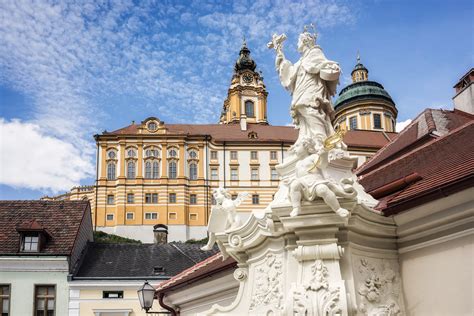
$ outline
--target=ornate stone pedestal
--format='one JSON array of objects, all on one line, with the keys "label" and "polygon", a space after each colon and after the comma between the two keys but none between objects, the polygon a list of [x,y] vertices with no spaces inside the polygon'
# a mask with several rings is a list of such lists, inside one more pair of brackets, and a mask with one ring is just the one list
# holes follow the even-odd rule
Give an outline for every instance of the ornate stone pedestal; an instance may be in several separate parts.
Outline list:
[{"label": "ornate stone pedestal", "polygon": [[342,202],[342,206],[353,211],[349,219],[340,218],[321,201],[316,203],[307,203],[303,206],[301,215],[294,217],[289,216],[291,209],[290,205],[275,206],[260,219],[253,216],[239,229],[216,236],[225,248],[228,254],[238,261],[239,267],[234,274],[235,278],[241,282],[237,297],[233,304],[227,307],[215,306],[204,314],[209,315],[355,315],[398,315],[403,313],[403,306],[395,240],[395,227],[393,221],[368,210],[353,202]]}]

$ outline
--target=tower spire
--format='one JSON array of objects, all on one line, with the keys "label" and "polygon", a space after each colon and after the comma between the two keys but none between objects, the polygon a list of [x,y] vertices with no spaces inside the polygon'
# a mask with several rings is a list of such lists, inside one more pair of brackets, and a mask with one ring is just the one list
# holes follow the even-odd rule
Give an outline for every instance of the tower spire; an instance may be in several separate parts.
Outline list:
[{"label": "tower spire", "polygon": [[353,83],[361,81],[367,81],[368,79],[368,70],[360,61],[360,53],[358,49],[357,51],[357,55],[356,57],[357,63],[352,71],[351,76],[352,74],[352,79]]}]

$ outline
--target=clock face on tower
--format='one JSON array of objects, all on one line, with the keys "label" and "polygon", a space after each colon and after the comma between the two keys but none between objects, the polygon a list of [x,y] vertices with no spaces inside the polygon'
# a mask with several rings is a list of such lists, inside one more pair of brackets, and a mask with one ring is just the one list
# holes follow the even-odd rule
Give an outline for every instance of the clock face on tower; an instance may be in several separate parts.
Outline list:
[{"label": "clock face on tower", "polygon": [[251,83],[253,80],[253,76],[251,74],[247,73],[245,74],[244,74],[242,78],[245,83]]}]

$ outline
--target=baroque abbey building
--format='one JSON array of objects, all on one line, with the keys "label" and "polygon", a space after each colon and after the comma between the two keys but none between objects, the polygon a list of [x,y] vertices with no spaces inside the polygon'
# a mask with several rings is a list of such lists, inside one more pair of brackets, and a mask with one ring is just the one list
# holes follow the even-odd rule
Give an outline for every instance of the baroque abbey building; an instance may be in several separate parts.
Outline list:
[{"label": "baroque abbey building", "polygon": [[[256,65],[244,41],[235,65],[227,97],[223,104],[221,115],[217,124],[168,124],[156,117],[151,117],[112,132],[105,132],[95,136],[98,152],[96,185],[73,188],[70,192],[55,199],[90,200],[94,226],[99,230],[140,240],[147,243],[156,242],[164,224],[168,230],[168,241],[206,238],[206,227],[213,202],[212,189],[225,186],[235,197],[242,191],[250,194],[238,209],[248,215],[253,210],[262,209],[271,202],[279,184],[279,176],[275,168],[285,158],[286,152],[297,138],[298,130],[288,126],[273,126],[267,120],[267,91],[262,77],[256,70]],[[394,131],[397,112],[394,101],[378,82],[368,81],[368,71],[359,61],[353,72],[354,83],[343,89],[335,102],[335,124],[349,130],[344,139],[350,153],[359,158],[359,165],[395,137]]]}]

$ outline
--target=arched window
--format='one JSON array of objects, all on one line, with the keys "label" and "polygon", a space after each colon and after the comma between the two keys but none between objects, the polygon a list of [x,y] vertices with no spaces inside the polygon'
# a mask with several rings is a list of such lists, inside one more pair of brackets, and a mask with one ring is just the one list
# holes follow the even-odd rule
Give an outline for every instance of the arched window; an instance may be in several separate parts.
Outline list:
[{"label": "arched window", "polygon": [[150,179],[152,176],[152,163],[149,161],[148,160],[145,164],[145,177],[146,179]]},{"label": "arched window", "polygon": [[254,108],[254,103],[251,101],[249,100],[245,102],[245,112],[247,117],[255,117]]},{"label": "arched window", "polygon": [[159,151],[156,149],[148,149],[147,151],[146,149],[145,155],[147,158],[150,157],[158,157],[159,155]]},{"label": "arched window", "polygon": [[175,179],[177,176],[177,169],[176,162],[174,161],[170,161],[168,164],[168,175],[170,179]]},{"label": "arched window", "polygon": [[134,151],[136,150],[131,149],[127,150],[127,157],[131,158],[136,157],[136,152]]},{"label": "arched window", "polygon": [[127,163],[127,178],[131,179],[135,179],[136,174],[135,171],[135,162],[131,161]]},{"label": "arched window", "polygon": [[159,165],[158,161],[154,161],[153,164],[153,170],[152,177],[155,179],[159,178]]},{"label": "arched window", "polygon": [[168,156],[173,158],[177,157],[177,151],[174,149],[170,149],[168,153]]},{"label": "arched window", "polygon": [[108,158],[110,159],[114,159],[116,158],[116,154],[115,151],[112,150],[108,152]]},{"label": "arched window", "polygon": [[189,179],[192,180],[196,180],[197,178],[197,164],[195,163],[190,163],[189,166]]},{"label": "arched window", "polygon": [[189,156],[191,159],[195,159],[197,158],[197,154],[196,151],[193,150],[189,152]]},{"label": "arched window", "polygon": [[115,163],[108,163],[107,168],[107,179],[110,180],[115,180],[116,176],[116,170]]}]

